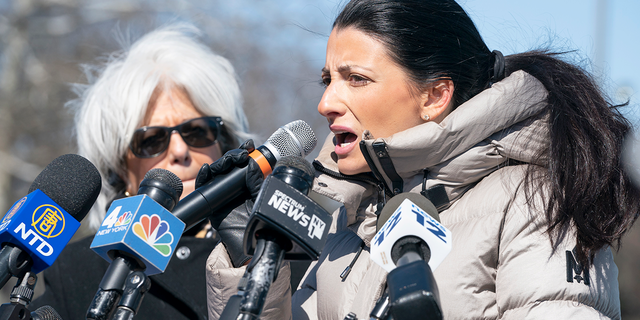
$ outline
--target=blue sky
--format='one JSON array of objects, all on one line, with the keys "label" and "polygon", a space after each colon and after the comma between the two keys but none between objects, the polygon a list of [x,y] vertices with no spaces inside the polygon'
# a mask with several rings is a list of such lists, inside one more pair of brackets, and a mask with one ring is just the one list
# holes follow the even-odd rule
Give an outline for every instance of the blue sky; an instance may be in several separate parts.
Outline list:
[{"label": "blue sky", "polygon": [[[552,42],[559,49],[577,49],[580,56],[589,60],[604,71],[603,75],[604,83],[603,87],[618,103],[631,93],[631,106],[625,109],[625,114],[633,121],[636,126],[640,126],[640,97],[640,59],[640,0],[549,0],[527,1],[486,0],[461,0],[461,5],[465,8],[477,25],[490,48],[502,50],[505,54],[519,52]],[[606,21],[603,28],[598,25],[598,14]],[[596,53],[599,46],[603,49],[600,59]],[[598,41],[598,32],[601,32],[602,43]]]}]

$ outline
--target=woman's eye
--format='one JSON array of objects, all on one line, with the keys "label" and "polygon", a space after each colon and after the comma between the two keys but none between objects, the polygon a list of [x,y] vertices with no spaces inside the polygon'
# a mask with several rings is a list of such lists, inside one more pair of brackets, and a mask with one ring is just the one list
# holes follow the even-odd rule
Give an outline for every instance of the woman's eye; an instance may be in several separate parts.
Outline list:
[{"label": "woman's eye", "polygon": [[159,143],[164,139],[164,135],[160,134],[156,134],[151,136],[143,138],[141,145],[144,147],[148,147]]},{"label": "woman's eye", "polygon": [[184,136],[202,136],[206,135],[206,131],[208,131],[204,128],[199,126],[195,126],[185,129],[184,127],[182,130]]},{"label": "woman's eye", "polygon": [[326,88],[327,87],[329,86],[331,82],[331,78],[329,77],[322,77],[322,79],[320,81],[320,85],[321,85]]},{"label": "woman's eye", "polygon": [[358,86],[362,86],[368,84],[369,80],[361,76],[357,75],[350,75],[349,77],[349,81],[353,83],[353,85]]}]

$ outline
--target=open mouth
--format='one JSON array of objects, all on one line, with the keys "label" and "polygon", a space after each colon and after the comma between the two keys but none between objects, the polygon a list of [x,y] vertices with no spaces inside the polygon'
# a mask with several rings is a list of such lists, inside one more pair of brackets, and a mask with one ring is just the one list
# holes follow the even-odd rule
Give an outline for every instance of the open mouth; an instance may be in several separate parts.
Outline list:
[{"label": "open mouth", "polygon": [[336,146],[343,147],[343,148],[349,146],[349,145],[357,140],[357,136],[353,133],[349,132],[344,132],[340,133],[335,133],[336,141]]}]

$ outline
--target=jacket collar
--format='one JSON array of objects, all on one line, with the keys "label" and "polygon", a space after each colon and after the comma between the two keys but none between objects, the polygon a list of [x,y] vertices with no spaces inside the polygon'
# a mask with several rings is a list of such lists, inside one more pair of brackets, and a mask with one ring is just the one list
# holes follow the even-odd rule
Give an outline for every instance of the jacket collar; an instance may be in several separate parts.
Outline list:
[{"label": "jacket collar", "polygon": [[428,170],[426,188],[439,184],[443,184],[451,202],[460,195],[466,188],[483,178],[509,159],[530,163],[537,152],[545,147],[547,139],[544,109],[546,105],[547,92],[537,79],[522,71],[517,71],[502,81],[485,90],[460,106],[452,112],[440,123],[428,122],[393,135],[387,138],[376,138],[365,132],[362,140],[366,151],[372,161],[374,171],[378,171],[387,186],[394,185],[393,176],[380,160],[380,146],[383,145],[398,175],[402,180],[404,191],[414,191],[422,188],[424,169]]}]

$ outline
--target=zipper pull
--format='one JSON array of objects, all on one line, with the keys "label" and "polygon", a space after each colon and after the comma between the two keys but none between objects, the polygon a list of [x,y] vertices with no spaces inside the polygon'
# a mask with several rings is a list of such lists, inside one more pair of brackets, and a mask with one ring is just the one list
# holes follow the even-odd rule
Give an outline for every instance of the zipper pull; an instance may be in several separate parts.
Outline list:
[{"label": "zipper pull", "polygon": [[344,282],[348,276],[352,269],[355,263],[359,257],[365,245],[364,241],[361,241],[361,244],[359,248],[351,262],[340,275],[340,277],[342,280],[342,282]]},{"label": "zipper pull", "polygon": [[382,210],[386,204],[386,199],[384,191],[384,186],[381,181],[377,184],[378,194],[378,199],[376,207],[376,215],[378,218]]}]

